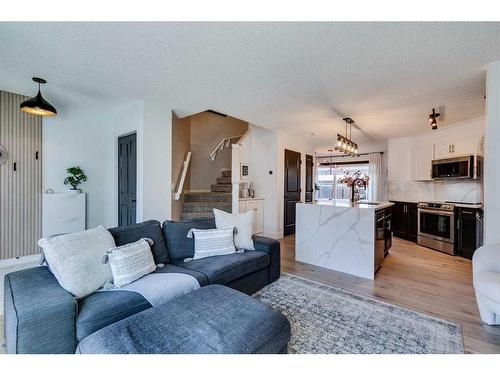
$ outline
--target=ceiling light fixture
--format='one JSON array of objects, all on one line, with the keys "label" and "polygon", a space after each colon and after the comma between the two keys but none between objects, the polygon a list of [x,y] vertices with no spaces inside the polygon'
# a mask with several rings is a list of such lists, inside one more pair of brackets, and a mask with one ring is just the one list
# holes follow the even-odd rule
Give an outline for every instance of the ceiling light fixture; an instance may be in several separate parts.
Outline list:
[{"label": "ceiling light fixture", "polygon": [[[352,126],[355,121],[348,117],[342,119],[346,124],[346,129],[345,136],[341,135],[342,134],[337,134],[337,141],[335,149],[342,152],[347,155],[352,156],[358,156],[358,145],[352,141],[351,134],[352,136]],[[349,127],[349,138],[348,135],[348,125]]]},{"label": "ceiling light fixture", "polygon": [[40,89],[40,85],[46,83],[47,81],[41,78],[33,77],[32,80],[38,83],[38,94],[34,97],[21,103],[20,107],[21,111],[35,115],[42,116],[54,116],[57,114],[57,110],[48,102],[42,97]]},{"label": "ceiling light fixture", "polygon": [[437,119],[440,115],[440,113],[436,113],[434,108],[433,107],[432,112],[429,116],[428,121],[431,122],[431,129],[433,130],[437,130],[438,128],[437,123]]}]

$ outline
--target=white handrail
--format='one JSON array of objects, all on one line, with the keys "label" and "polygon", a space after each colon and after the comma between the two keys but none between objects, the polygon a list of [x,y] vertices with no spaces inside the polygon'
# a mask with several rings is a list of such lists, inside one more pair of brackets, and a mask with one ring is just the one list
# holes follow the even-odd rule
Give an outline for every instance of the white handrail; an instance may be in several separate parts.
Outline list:
[{"label": "white handrail", "polygon": [[224,137],[213,150],[210,154],[210,158],[213,162],[214,161],[216,157],[218,151],[229,147],[232,139],[239,139],[244,135],[238,135],[236,136]]},{"label": "white handrail", "polygon": [[174,196],[175,200],[179,200],[181,197],[185,180],[185,179],[189,165],[191,156],[191,151],[188,151],[185,159],[182,166],[182,172],[180,178],[180,180],[178,184],[177,189]]}]

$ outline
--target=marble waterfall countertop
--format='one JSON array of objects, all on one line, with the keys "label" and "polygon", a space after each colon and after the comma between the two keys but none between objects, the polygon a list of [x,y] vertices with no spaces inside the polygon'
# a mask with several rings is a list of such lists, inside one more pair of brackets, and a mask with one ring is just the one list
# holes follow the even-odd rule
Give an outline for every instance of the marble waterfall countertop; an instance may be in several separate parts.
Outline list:
[{"label": "marble waterfall countertop", "polygon": [[393,206],[392,202],[364,202],[352,203],[348,200],[321,200],[310,203],[297,203],[296,208],[296,260],[307,263],[374,280],[375,274],[375,229],[376,211],[382,209]]},{"label": "marble waterfall countertop", "polygon": [[313,202],[305,203],[304,204],[329,206],[347,208],[361,208],[366,209],[377,210],[393,206],[395,204],[391,202],[381,202],[359,201],[354,203],[349,200],[344,199],[340,200],[320,199]]}]

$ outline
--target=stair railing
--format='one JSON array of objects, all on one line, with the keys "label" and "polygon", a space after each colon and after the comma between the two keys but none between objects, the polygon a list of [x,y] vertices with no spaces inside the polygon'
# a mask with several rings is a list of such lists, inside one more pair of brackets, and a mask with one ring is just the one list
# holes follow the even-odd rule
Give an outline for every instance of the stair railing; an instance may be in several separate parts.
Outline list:
[{"label": "stair railing", "polygon": [[213,150],[210,154],[210,158],[213,162],[215,160],[217,155],[218,151],[222,151],[225,148],[229,148],[231,144],[233,139],[240,139],[244,136],[242,135],[239,135],[235,136],[231,136],[222,138],[220,142],[218,144]]},{"label": "stair railing", "polygon": [[174,195],[174,199],[176,200],[180,200],[182,194],[186,176],[190,161],[191,157],[191,151],[187,151],[186,157],[184,161],[183,160],[182,168],[177,187],[177,189]]}]

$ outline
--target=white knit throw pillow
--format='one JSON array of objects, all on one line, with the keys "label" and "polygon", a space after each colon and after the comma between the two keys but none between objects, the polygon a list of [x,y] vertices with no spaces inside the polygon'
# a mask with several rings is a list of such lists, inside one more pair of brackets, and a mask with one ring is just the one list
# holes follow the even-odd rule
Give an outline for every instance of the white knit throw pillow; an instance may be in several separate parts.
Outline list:
[{"label": "white knit throw pillow", "polygon": [[107,229],[101,226],[94,229],[41,239],[38,241],[38,245],[43,249],[46,260],[52,272],[62,287],[77,297],[82,298],[94,292],[104,285],[112,280],[111,270],[108,264],[103,264],[102,259],[107,250],[115,246],[114,239]]}]

